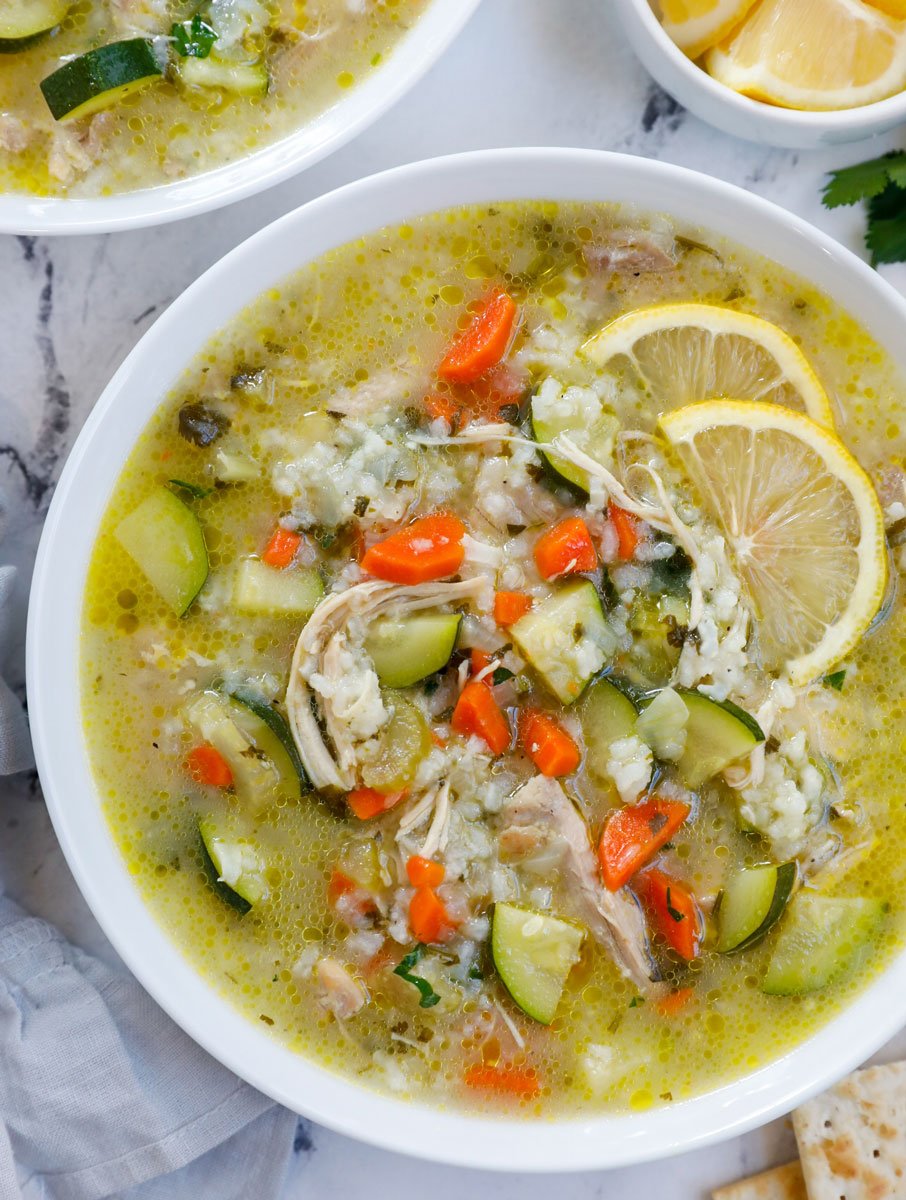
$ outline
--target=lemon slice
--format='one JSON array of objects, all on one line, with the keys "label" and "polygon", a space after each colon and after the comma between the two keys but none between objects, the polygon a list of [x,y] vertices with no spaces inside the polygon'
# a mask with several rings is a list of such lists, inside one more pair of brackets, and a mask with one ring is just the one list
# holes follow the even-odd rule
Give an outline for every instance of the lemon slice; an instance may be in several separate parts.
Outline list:
[{"label": "lemon slice", "polygon": [[906,23],[894,19],[861,0],[763,0],[746,21],[730,38],[709,51],[704,64],[714,78],[741,94],[782,106],[810,110],[839,110],[868,104],[895,94],[906,87]]},{"label": "lemon slice", "polygon": [[662,24],[669,37],[691,58],[695,58],[730,34],[749,12],[757,0],[661,0]]},{"label": "lemon slice", "polygon": [[837,438],[805,416],[776,405],[728,400],[699,403],[661,416],[660,425],[668,441],[677,449],[707,508],[722,530],[753,607],[762,662],[767,670],[782,672],[798,687],[823,674],[852,649],[871,622],[883,600],[887,579],[887,556],[882,513],[874,488],[864,471]]},{"label": "lemon slice", "polygon": [[865,0],[866,3],[884,12],[891,17],[902,20],[906,18],[906,0]]},{"label": "lemon slice", "polygon": [[834,422],[830,401],[810,364],[796,344],[781,328],[761,318],[726,307],[690,303],[652,306],[631,311],[608,324],[583,347],[587,356],[601,366],[609,366],[622,355],[629,359],[661,410],[717,397],[771,402],[805,412],[821,425],[833,430]]}]

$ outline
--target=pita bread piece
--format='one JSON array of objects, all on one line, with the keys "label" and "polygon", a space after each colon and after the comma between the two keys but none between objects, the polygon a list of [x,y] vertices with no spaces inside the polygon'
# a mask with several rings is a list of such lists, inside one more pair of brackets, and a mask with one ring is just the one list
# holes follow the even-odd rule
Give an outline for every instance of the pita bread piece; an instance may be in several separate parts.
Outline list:
[{"label": "pita bread piece", "polygon": [[793,1162],[715,1190],[712,1194],[713,1200],[808,1200],[801,1168],[799,1162]]},{"label": "pita bread piece", "polygon": [[796,1110],[793,1119],[809,1200],[902,1200],[906,1195],[906,1063],[901,1062],[857,1071],[833,1088]]}]

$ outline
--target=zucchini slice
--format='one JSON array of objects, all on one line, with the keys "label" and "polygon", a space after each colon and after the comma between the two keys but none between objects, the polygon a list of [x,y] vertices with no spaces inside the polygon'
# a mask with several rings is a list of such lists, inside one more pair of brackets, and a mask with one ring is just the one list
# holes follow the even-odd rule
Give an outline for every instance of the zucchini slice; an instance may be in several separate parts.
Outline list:
[{"label": "zucchini slice", "polygon": [[801,891],[793,903],[780,931],[762,983],[762,991],[772,995],[797,995],[821,989],[845,971],[861,948],[876,934],[887,906],[882,901],[871,898],[832,898]]},{"label": "zucchini slice", "polygon": [[613,743],[636,733],[637,710],[629,696],[609,679],[603,678],[595,681],[585,692],[578,710],[586,751],[586,767],[597,783],[611,785],[607,765],[610,755],[610,748]]},{"label": "zucchini slice", "polygon": [[722,893],[718,913],[719,934],[717,948],[719,953],[728,953],[747,949],[760,941],[781,917],[792,895],[798,872],[797,864],[793,861],[778,865],[767,865],[738,871],[732,875]]},{"label": "zucchini slice", "polygon": [[686,726],[686,743],[684,752],[678,763],[678,769],[684,783],[694,790],[732,763],[748,754],[759,743],[765,741],[765,735],[754,718],[730,701],[716,701],[697,691],[677,689],[689,712],[689,720]]},{"label": "zucchini slice", "polygon": [[371,624],[364,645],[382,685],[392,688],[405,688],[440,670],[447,665],[452,654],[461,622],[461,614],[426,613],[399,619],[387,617],[379,618]]},{"label": "zucchini slice", "polygon": [[66,16],[71,4],[71,0],[5,0],[0,6],[0,51],[14,51],[22,49],[36,37],[60,24]]},{"label": "zucchini slice", "polygon": [[254,63],[232,63],[210,57],[206,58],[188,57],[181,59],[177,66],[177,73],[181,82],[188,87],[215,88],[243,96],[265,96],[268,90],[269,80],[266,64],[262,61]]},{"label": "zucchini slice", "polygon": [[[271,705],[266,703],[253,693],[241,687],[230,695],[231,701],[245,709],[266,726],[278,741],[285,752],[299,781],[301,792],[311,791],[311,785],[297,750],[289,725],[281,713]],[[263,731],[246,721],[245,726],[252,735],[257,736],[259,743],[270,740],[263,737]],[[278,763],[281,767],[285,764]]]},{"label": "zucchini slice", "polygon": [[589,580],[580,580],[561,587],[510,627],[510,632],[515,644],[549,689],[562,703],[569,704],[577,699],[589,681],[612,656],[617,647],[617,639],[605,617],[597,591]]},{"label": "zucchini slice", "polygon": [[167,487],[159,487],[117,526],[114,535],[169,606],[180,616],[186,612],[206,581],[209,569],[208,556],[201,525],[193,511]]},{"label": "zucchini slice", "polygon": [[150,39],[134,38],[101,46],[65,63],[39,83],[53,117],[60,121],[75,120],[111,106],[133,92],[162,77],[162,68]]},{"label": "zucchini slice", "polygon": [[496,970],[515,1003],[526,1015],[547,1026],[553,1020],[569,973],[579,959],[584,936],[583,930],[569,922],[501,901],[494,906],[492,932],[492,954]]},{"label": "zucchini slice", "polygon": [[[619,421],[613,413],[608,413],[601,406],[591,420],[583,405],[570,406],[568,396],[565,392],[554,406],[546,404],[543,394],[535,393],[531,405],[531,423],[533,436],[537,442],[550,443],[558,434],[565,434],[589,456],[605,465],[612,457],[615,435],[619,427]],[[589,479],[586,471],[557,455],[544,451],[540,452],[555,474],[572,485],[587,493],[589,488]]]},{"label": "zucchini slice", "polygon": [[246,559],[241,562],[235,577],[232,597],[233,605],[238,611],[251,615],[277,615],[309,617],[323,596],[325,587],[318,571],[308,568],[275,568],[258,559]]},{"label": "zucchini slice", "polygon": [[256,849],[247,843],[224,838],[216,823],[208,818],[198,822],[205,866],[214,888],[222,898],[243,916],[256,904],[267,898],[268,888],[264,876],[264,864]]}]

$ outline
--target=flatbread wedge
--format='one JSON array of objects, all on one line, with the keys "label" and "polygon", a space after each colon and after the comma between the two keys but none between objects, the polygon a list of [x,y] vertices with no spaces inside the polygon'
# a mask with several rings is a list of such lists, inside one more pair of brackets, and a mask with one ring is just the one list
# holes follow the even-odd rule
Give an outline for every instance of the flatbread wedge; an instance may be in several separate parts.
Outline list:
[{"label": "flatbread wedge", "polygon": [[801,1168],[799,1162],[792,1162],[715,1190],[711,1193],[713,1200],[808,1200]]},{"label": "flatbread wedge", "polygon": [[906,1194],[906,1063],[900,1062],[861,1070],[793,1112],[793,1121],[809,1200],[901,1200]]}]

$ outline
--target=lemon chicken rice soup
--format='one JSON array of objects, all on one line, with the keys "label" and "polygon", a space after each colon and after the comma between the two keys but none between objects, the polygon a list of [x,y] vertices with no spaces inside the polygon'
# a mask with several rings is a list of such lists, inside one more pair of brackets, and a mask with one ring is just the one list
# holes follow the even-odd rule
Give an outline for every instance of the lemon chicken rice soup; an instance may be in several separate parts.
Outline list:
[{"label": "lemon chicken rice soup", "polygon": [[333,250],[261,297],[203,350],[148,426],[117,483],[97,537],[84,603],[81,691],[89,752],[106,815],[136,885],[163,926],[215,988],[287,1046],[364,1085],[437,1105],[544,1117],[665,1105],[716,1086],[779,1056],[840,1010],[903,944],[906,889],[903,714],[906,709],[906,612],[894,586],[906,518],[900,381],[882,352],[845,312],[776,265],[698,230],[611,206],[534,203],[453,209]]},{"label": "lemon chicken rice soup", "polygon": [[346,92],[387,60],[400,38],[427,7],[426,0],[186,0],[4,0],[0,5],[0,191],[52,196],[97,197],[166,183],[235,161],[287,135],[333,106]]}]

